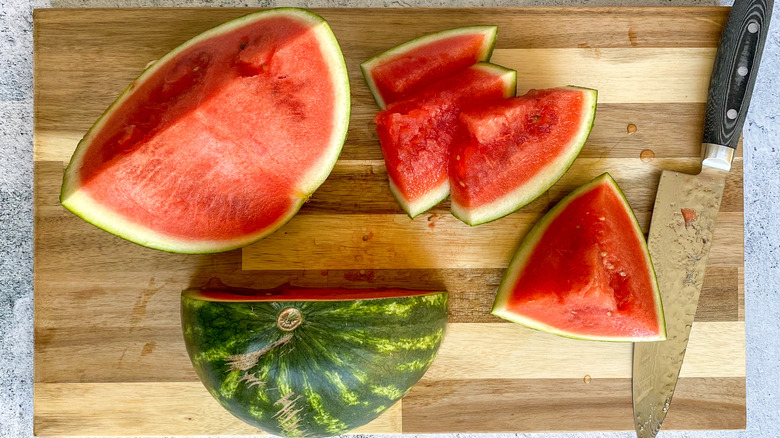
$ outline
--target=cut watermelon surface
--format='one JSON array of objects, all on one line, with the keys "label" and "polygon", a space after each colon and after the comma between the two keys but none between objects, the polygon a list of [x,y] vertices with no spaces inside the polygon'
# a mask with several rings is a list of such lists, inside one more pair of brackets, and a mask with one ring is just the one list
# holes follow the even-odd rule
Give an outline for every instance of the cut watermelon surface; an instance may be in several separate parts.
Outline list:
[{"label": "cut watermelon surface", "polygon": [[363,75],[376,102],[381,109],[385,109],[387,104],[404,98],[441,79],[476,63],[489,60],[496,40],[497,26],[471,26],[443,31],[423,36],[395,47],[362,63],[361,68]]},{"label": "cut watermelon surface", "polygon": [[66,171],[61,196],[62,205],[88,221],[116,235],[148,247],[175,252],[200,253],[222,251],[240,247],[267,236],[291,218],[329,174],[345,141],[350,108],[349,88],[346,67],[338,44],[327,23],[314,13],[292,8],[280,8],[245,16],[208,31],[179,46],[143,72],[104,113],[79,144]]},{"label": "cut watermelon surface", "polygon": [[512,96],[516,85],[516,72],[489,63],[478,63],[438,82],[407,99],[395,102],[376,116],[377,130],[388,173],[391,191],[404,209],[412,218],[432,207],[448,196],[450,188],[448,166],[450,150],[460,128],[459,115],[463,109]]},{"label": "cut watermelon surface", "polygon": [[563,175],[580,152],[591,130],[595,116],[597,96],[596,90],[574,87],[566,87],[544,90],[531,90],[526,95],[463,111],[460,116],[464,134],[455,141],[450,160],[450,170],[452,213],[467,224],[476,225],[494,220],[513,212],[541,195]]},{"label": "cut watermelon surface", "polygon": [[652,341],[665,339],[666,335],[662,305],[654,271],[642,232],[626,199],[609,174],[604,174],[571,193],[546,214],[524,238],[499,287],[492,314],[540,330],[567,337],[608,341]]}]

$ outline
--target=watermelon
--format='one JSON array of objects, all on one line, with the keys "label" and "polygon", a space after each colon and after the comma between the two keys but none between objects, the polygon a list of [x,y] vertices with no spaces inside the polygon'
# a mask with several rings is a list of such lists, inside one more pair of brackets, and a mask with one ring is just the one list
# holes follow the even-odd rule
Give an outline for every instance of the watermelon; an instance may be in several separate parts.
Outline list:
[{"label": "watermelon", "polygon": [[382,53],[362,63],[361,68],[363,75],[376,102],[381,109],[385,109],[387,104],[403,98],[441,79],[476,63],[489,60],[496,40],[497,26],[472,26],[447,30],[423,36],[407,42]]},{"label": "watermelon", "polygon": [[514,95],[516,83],[516,72],[493,64],[477,63],[426,88],[409,98],[391,103],[386,110],[379,112],[375,119],[388,174],[391,191],[403,208],[412,218],[432,207],[448,196],[450,186],[448,172],[448,164],[451,146],[459,129],[458,115],[465,108]]},{"label": "watermelon", "polygon": [[341,50],[327,23],[317,15],[301,9],[280,8],[247,15],[200,34],[176,48],[146,69],[118,98],[92,126],[77,147],[65,172],[61,195],[62,205],[92,224],[135,243],[165,251],[189,253],[217,252],[237,248],[265,237],[287,222],[328,176],[339,155],[346,136],[350,110],[350,97],[347,73]]},{"label": "watermelon", "polygon": [[587,140],[595,118],[597,90],[577,87],[565,87],[543,90],[532,90],[522,96],[463,111],[460,116],[462,130],[452,149],[449,168],[451,185],[451,210],[454,215],[469,225],[476,225],[500,218],[515,211],[541,195],[561,177],[571,165]]},{"label": "watermelon", "polygon": [[524,238],[498,289],[492,314],[539,330],[573,338],[608,341],[656,341],[666,339],[664,314],[655,274],[643,234],[629,205],[619,187],[609,174],[605,173],[569,194],[545,215]]},{"label": "watermelon", "polygon": [[271,434],[292,437],[310,437],[338,435],[370,422],[398,401],[424,374],[434,359],[444,335],[447,317],[447,292],[416,291],[393,289],[306,289],[283,286],[270,290],[255,291],[231,289],[213,280],[205,288],[183,291],[181,299],[182,327],[187,350],[197,374],[206,388],[223,407],[243,421]]}]

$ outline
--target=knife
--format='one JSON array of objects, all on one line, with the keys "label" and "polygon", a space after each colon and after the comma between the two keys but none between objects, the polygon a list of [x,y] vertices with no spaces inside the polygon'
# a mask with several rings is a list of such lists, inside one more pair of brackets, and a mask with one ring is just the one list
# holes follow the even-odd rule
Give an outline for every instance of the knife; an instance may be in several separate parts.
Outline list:
[{"label": "knife", "polygon": [[655,202],[648,238],[648,247],[657,275],[667,326],[667,341],[634,344],[632,389],[635,430],[639,438],[653,438],[658,433],[670,407],[695,315],[707,260],[725,183],[738,143],[748,108],[769,24],[773,0],[735,0],[721,37],[709,86],[703,134],[701,172],[697,175],[666,171],[662,172]]}]

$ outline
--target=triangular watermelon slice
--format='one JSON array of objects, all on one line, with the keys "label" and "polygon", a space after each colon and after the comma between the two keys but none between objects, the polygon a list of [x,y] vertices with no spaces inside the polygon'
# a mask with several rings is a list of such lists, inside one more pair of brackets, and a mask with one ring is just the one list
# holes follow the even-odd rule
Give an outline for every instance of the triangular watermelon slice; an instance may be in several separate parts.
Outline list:
[{"label": "triangular watermelon slice", "polygon": [[391,191],[406,212],[412,218],[429,209],[447,197],[450,187],[448,172],[448,163],[452,144],[460,128],[459,115],[462,109],[515,95],[516,72],[502,67],[487,63],[478,63],[435,83],[409,98],[390,104],[386,110],[379,112],[375,119],[388,174]]},{"label": "triangular watermelon slice", "polygon": [[489,61],[496,40],[497,26],[472,26],[447,30],[423,36],[394,47],[362,63],[361,68],[363,75],[376,102],[381,109],[385,109],[387,104],[404,98],[441,79],[478,62]]},{"label": "triangular watermelon slice", "polygon": [[564,87],[541,90],[531,90],[527,94],[463,111],[460,117],[464,134],[454,142],[449,166],[451,186],[451,208],[453,215],[470,225],[477,225],[497,219],[513,212],[541,195],[565,173],[574,161],[588,138],[595,118],[597,90],[577,87]]},{"label": "triangular watermelon slice", "polygon": [[301,9],[279,8],[248,15],[218,26],[182,44],[145,70],[92,126],[78,146],[65,173],[60,200],[64,206],[87,221],[107,231],[144,246],[173,252],[194,253],[218,252],[240,247],[269,235],[294,216],[300,207],[329,175],[345,141],[350,111],[349,81],[341,50],[328,24],[319,16]]},{"label": "triangular watermelon slice", "polygon": [[666,336],[664,315],[655,274],[642,232],[629,205],[618,186],[609,174],[605,173],[567,196],[546,214],[524,238],[499,287],[492,312],[496,316],[540,330],[567,337],[607,341],[662,341]]}]

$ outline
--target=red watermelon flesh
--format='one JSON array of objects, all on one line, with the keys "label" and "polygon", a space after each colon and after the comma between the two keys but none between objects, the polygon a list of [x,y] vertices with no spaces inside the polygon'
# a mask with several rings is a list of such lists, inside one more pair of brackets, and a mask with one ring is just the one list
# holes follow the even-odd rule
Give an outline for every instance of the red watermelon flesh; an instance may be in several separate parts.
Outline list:
[{"label": "red watermelon flesh", "polygon": [[445,198],[449,192],[448,163],[451,145],[459,128],[459,115],[462,108],[504,98],[513,95],[516,81],[516,72],[487,63],[478,63],[445,79],[409,98],[389,105],[388,109],[380,112],[375,119],[392,191],[406,212],[413,217],[427,210]]},{"label": "red watermelon flesh", "polygon": [[492,313],[503,318],[556,334],[577,338],[618,341],[638,341],[661,340],[665,338],[664,318],[655,275],[641,230],[621,191],[609,174],[605,174],[571,193],[542,218],[524,239],[499,288]]},{"label": "red watermelon flesh", "polygon": [[182,252],[212,252],[241,246],[265,236],[288,220],[328,175],[343,145],[349,113],[349,90],[340,50],[326,23],[315,15],[301,10],[281,8],[244,17],[216,28],[184,44],[150,67],[125,92],[87,134],[74,155],[63,186],[63,204],[87,220],[111,232],[149,247]]},{"label": "red watermelon flesh", "polygon": [[350,288],[312,288],[292,286],[287,283],[273,288],[263,289],[244,288],[226,285],[220,280],[212,277],[207,284],[199,289],[191,289],[187,293],[205,301],[231,301],[235,302],[248,301],[256,302],[271,301],[331,301],[364,300],[407,297],[416,296],[432,293],[435,291],[422,291],[405,289],[389,288],[354,289]]},{"label": "red watermelon flesh", "polygon": [[383,109],[390,103],[405,98],[445,77],[472,65],[489,59],[495,42],[497,26],[471,26],[443,31],[423,36],[395,47],[361,64],[363,74],[378,105]]},{"label": "red watermelon flesh", "polygon": [[459,139],[455,141],[450,162],[452,213],[471,226],[490,221],[511,213],[539,196],[562,176],[577,156],[589,134],[594,120],[597,94],[595,90],[575,87],[567,87],[543,90],[532,90],[523,96],[495,102],[488,106],[471,108],[459,115],[464,129]]}]

